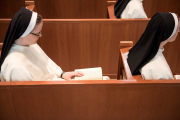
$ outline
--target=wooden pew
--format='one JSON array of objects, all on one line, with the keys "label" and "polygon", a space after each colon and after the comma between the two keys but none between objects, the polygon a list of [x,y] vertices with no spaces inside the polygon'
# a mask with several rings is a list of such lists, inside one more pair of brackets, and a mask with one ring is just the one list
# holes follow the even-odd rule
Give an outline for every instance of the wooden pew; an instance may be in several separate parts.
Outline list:
[{"label": "wooden pew", "polygon": [[0,82],[0,107],[1,105],[0,110],[0,120],[18,120],[16,115],[14,101],[13,103],[13,98],[10,86],[10,82]]},{"label": "wooden pew", "polygon": [[83,0],[54,0],[48,1],[50,0],[35,0],[35,3],[37,10],[38,13],[44,17],[42,18],[51,19],[90,19],[99,18],[97,19],[103,18],[107,18],[107,1],[105,0],[87,0],[89,1]]},{"label": "wooden pew", "polygon": [[0,11],[1,11],[0,15],[0,19],[5,18],[12,18],[17,11],[22,7],[25,7],[25,1],[23,0],[15,0],[17,1],[11,0],[1,0],[0,3]]},{"label": "wooden pew", "polygon": [[[115,20],[105,19],[62,19],[43,19],[44,23],[42,31],[42,36],[39,40],[38,43],[51,59],[61,67],[65,71],[72,71],[76,69],[95,67],[102,67],[103,73],[104,75],[108,75],[112,78],[117,78],[118,57],[119,51],[119,41],[132,41],[135,45],[143,33],[150,19],[145,20],[145,19],[136,20],[138,19],[129,20],[125,20],[119,19]],[[173,73],[180,73],[180,63],[178,60],[180,56],[176,51],[180,51],[180,36],[178,36],[176,41],[172,43],[168,43],[165,47],[165,51],[163,53]],[[3,42],[10,20],[0,20],[0,42]]]},{"label": "wooden pew", "polygon": [[9,89],[3,89],[4,87],[0,85],[0,103],[1,107],[0,112],[0,119],[3,120],[49,120],[51,119],[56,120],[60,119],[61,120],[103,120],[130,120],[134,119],[143,120],[152,120],[156,119],[161,120],[176,120],[180,119],[179,109],[180,107],[180,97],[179,93],[180,89],[180,81],[153,81],[137,81],[133,80],[131,81],[114,80],[110,81],[78,81],[56,82],[12,82],[5,87],[10,87]]}]

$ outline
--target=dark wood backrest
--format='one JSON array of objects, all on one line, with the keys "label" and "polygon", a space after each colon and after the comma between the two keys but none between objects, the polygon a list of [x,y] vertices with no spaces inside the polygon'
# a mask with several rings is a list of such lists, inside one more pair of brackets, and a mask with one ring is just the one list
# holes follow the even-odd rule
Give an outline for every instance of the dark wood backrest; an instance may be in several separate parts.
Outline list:
[{"label": "dark wood backrest", "polygon": [[158,81],[134,81],[136,80],[129,81],[114,80],[110,81],[81,81],[59,82],[12,82],[2,86],[2,83],[0,83],[0,103],[1,107],[0,114],[0,120],[48,120],[52,119],[57,120],[99,120],[105,119],[106,120],[131,120],[135,118],[139,120],[152,120],[156,119],[161,120],[179,120],[180,118],[179,110],[180,106],[180,97],[179,93],[180,89],[180,81],[172,81],[170,82],[166,80]]},{"label": "dark wood backrest", "polygon": [[107,18],[107,1],[105,0],[87,0],[89,1],[83,0],[50,0],[52,1],[46,0],[35,0],[35,3],[37,10],[38,13],[44,17],[42,18],[51,19],[82,19],[99,18]]},{"label": "dark wood backrest", "polygon": [[[106,19],[108,20],[100,19],[62,19],[53,19],[51,20],[47,19],[43,19],[44,23],[42,31],[42,37],[37,41],[42,48],[52,60],[60,66],[65,71],[72,71],[76,69],[95,67],[102,67],[103,73],[105,75],[112,75],[111,79],[112,78],[116,78],[117,72],[118,63],[119,45],[119,41],[132,41],[135,45],[143,33],[150,19],[144,20],[146,19],[138,20],[135,19],[131,20],[119,20],[121,19],[114,20]],[[176,41],[169,43],[165,46],[165,50],[163,53],[173,73],[180,73],[180,63],[178,60],[180,56],[176,51],[180,51],[180,36],[178,36]],[[0,20],[0,42],[3,42],[10,20]]]},{"label": "dark wood backrest", "polygon": [[25,7],[25,0],[1,0],[0,3],[0,13],[1,11],[0,15],[0,19],[5,18],[12,18],[17,11],[22,7]]}]

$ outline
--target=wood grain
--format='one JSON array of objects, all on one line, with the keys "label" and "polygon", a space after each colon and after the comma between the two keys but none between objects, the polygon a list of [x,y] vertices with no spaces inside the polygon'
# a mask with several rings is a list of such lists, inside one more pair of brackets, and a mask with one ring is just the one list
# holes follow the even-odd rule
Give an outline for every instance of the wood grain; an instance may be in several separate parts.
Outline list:
[{"label": "wood grain", "polygon": [[0,18],[12,18],[17,11],[20,10],[21,7],[25,7],[25,1],[23,0],[16,0],[18,1],[10,0],[1,0],[0,3],[0,9],[1,13],[0,14]]},{"label": "wood grain", "polygon": [[[103,19],[44,19],[44,24],[42,32],[42,36],[39,40],[38,43],[51,59],[61,67],[65,71],[72,71],[75,69],[87,68],[92,67],[102,67],[103,74],[112,74],[116,75],[118,67],[119,43],[121,41],[133,41],[134,45],[138,41],[140,37],[143,33],[150,19],[145,20],[145,19],[122,20],[118,19],[117,20]],[[176,51],[180,51],[180,36],[178,36],[175,42],[165,44],[165,50],[163,53],[173,73],[180,73],[180,64],[179,60],[180,58],[180,54]],[[6,32],[10,19],[8,20],[0,20],[0,42],[3,42]]]},{"label": "wood grain", "polygon": [[42,18],[51,19],[74,19],[99,18],[107,18],[107,1],[105,0],[87,0],[89,1],[83,0],[50,0],[52,1],[46,0],[35,0],[35,3],[37,10],[38,13],[44,17]]}]

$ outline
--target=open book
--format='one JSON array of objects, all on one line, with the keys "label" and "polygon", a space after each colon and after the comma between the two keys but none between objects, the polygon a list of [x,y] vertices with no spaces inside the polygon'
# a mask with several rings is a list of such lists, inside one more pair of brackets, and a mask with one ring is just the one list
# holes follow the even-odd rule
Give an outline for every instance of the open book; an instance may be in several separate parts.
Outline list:
[{"label": "open book", "polygon": [[174,75],[174,77],[176,80],[180,80],[180,75]]},{"label": "open book", "polygon": [[74,70],[76,71],[80,71],[85,74],[83,75],[85,76],[79,77],[75,77],[74,81],[75,80],[103,80],[102,73],[102,68],[100,67],[96,67],[98,68],[93,68],[79,69]]}]

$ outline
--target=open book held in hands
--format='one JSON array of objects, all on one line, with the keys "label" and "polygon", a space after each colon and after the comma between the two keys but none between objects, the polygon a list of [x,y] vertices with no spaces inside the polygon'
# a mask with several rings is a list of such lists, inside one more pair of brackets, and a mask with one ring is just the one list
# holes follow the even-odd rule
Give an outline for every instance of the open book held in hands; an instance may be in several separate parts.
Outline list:
[{"label": "open book held in hands", "polygon": [[102,68],[100,67],[96,67],[98,68],[92,68],[78,69],[74,70],[76,71],[80,71],[85,75],[81,77],[75,77],[75,80],[103,80],[102,73]]}]

